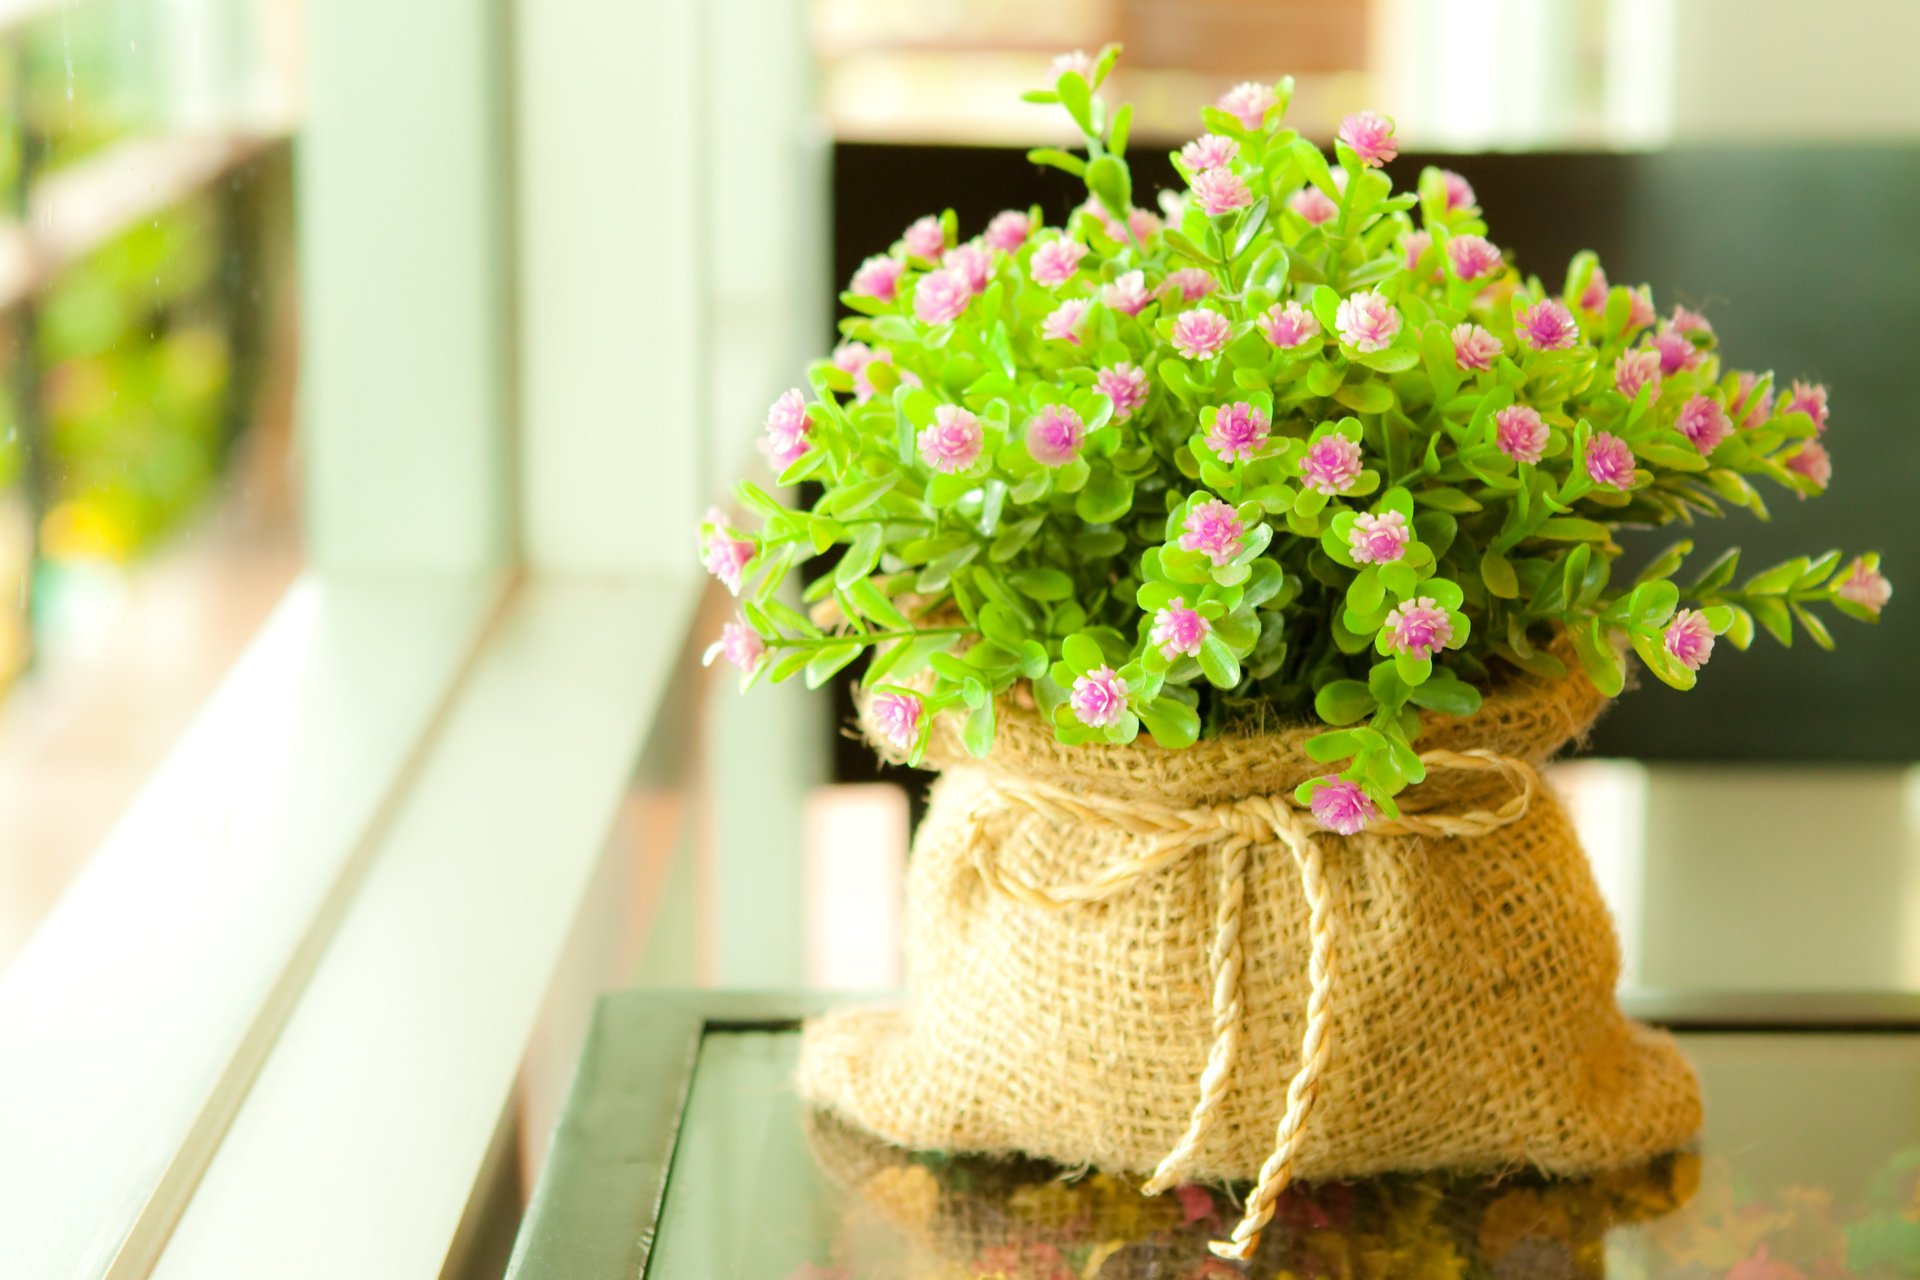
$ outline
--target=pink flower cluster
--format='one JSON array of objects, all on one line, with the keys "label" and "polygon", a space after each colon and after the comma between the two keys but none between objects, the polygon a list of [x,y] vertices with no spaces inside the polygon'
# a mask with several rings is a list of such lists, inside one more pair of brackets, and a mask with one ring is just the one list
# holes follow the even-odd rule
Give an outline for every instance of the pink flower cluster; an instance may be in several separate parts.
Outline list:
[{"label": "pink flower cluster", "polygon": [[1503,353],[1503,345],[1497,337],[1480,325],[1464,322],[1455,326],[1451,333],[1455,362],[1462,370],[1485,371],[1492,369],[1493,361]]},{"label": "pink flower cluster", "polygon": [[1415,658],[1429,658],[1443,649],[1453,640],[1454,631],[1450,614],[1431,597],[1421,596],[1411,601],[1401,603],[1388,613],[1383,625],[1388,650]]},{"label": "pink flower cluster", "polygon": [[1078,269],[1078,264],[1087,252],[1087,247],[1070,240],[1058,239],[1047,242],[1036,249],[1029,262],[1029,274],[1034,283],[1049,288],[1061,285],[1072,279]]},{"label": "pink flower cluster", "polygon": [[1233,507],[1217,499],[1211,499],[1191,505],[1183,523],[1178,545],[1181,549],[1206,555],[1216,567],[1226,565],[1239,555],[1244,548],[1246,528]]},{"label": "pink flower cluster", "polygon": [[1095,381],[1095,389],[1109,398],[1114,407],[1113,416],[1115,421],[1125,422],[1147,401],[1150,386],[1147,374],[1136,365],[1124,361],[1098,371]]},{"label": "pink flower cluster", "polygon": [[1495,442],[1500,451],[1520,463],[1538,464],[1541,460],[1549,441],[1549,432],[1539,413],[1529,406],[1513,405],[1500,410],[1494,416]]},{"label": "pink flower cluster", "polygon": [[1364,166],[1379,166],[1397,157],[1397,143],[1394,136],[1394,125],[1390,118],[1371,111],[1363,111],[1346,116],[1336,135],[1337,140],[1350,148]]},{"label": "pink flower cluster", "polygon": [[1317,226],[1330,222],[1338,213],[1338,205],[1325,193],[1317,187],[1308,185],[1288,198],[1287,207],[1310,224]]},{"label": "pink flower cluster", "polygon": [[1630,447],[1625,441],[1609,432],[1598,431],[1589,439],[1583,462],[1589,477],[1597,485],[1623,491],[1631,489],[1635,476],[1635,463]]},{"label": "pink flower cluster", "polygon": [[1838,595],[1876,614],[1880,613],[1891,599],[1892,583],[1863,557],[1853,561],[1847,575],[1836,589]]},{"label": "pink flower cluster", "polygon": [[1362,352],[1373,352],[1383,350],[1392,343],[1402,326],[1400,314],[1382,294],[1375,290],[1364,290],[1350,295],[1340,302],[1336,311],[1335,323],[1343,342]]},{"label": "pink flower cluster", "polygon": [[934,471],[949,474],[966,471],[981,455],[984,439],[983,430],[976,415],[957,405],[943,404],[936,407],[933,422],[919,431],[916,440],[920,456]]},{"label": "pink flower cluster", "polygon": [[1411,538],[1411,530],[1406,516],[1398,511],[1389,510],[1378,514],[1363,513],[1356,515],[1348,538],[1349,550],[1355,562],[1364,565],[1396,562],[1403,557]]},{"label": "pink flower cluster", "polygon": [[1155,612],[1149,640],[1169,660],[1182,656],[1197,656],[1212,628],[1208,619],[1192,608],[1187,607],[1183,598],[1176,596],[1163,608]]},{"label": "pink flower cluster", "polygon": [[743,621],[732,621],[723,625],[720,639],[708,648],[703,657],[703,665],[711,666],[716,658],[722,658],[743,672],[750,673],[756,669],[764,658],[768,648],[760,635]]},{"label": "pink flower cluster", "polygon": [[1075,680],[1069,696],[1069,703],[1074,714],[1082,723],[1094,728],[1103,728],[1117,723],[1127,714],[1127,701],[1131,692],[1125,680],[1109,666],[1103,665]]},{"label": "pink flower cluster", "polygon": [[1358,783],[1329,776],[1312,793],[1309,806],[1315,820],[1325,829],[1343,836],[1356,835],[1380,816],[1378,806]]},{"label": "pink flower cluster", "polygon": [[1682,406],[1675,423],[1676,429],[1692,443],[1703,456],[1711,454],[1718,445],[1734,432],[1732,423],[1720,405],[1708,396],[1696,394]]},{"label": "pink flower cluster", "polygon": [[1191,184],[1194,198],[1202,210],[1210,216],[1217,216],[1250,205],[1254,198],[1243,178],[1223,166],[1205,170],[1195,176]]},{"label": "pink flower cluster", "polygon": [[1540,352],[1567,349],[1577,345],[1580,335],[1577,322],[1565,305],[1556,299],[1549,299],[1538,303],[1517,308],[1515,316],[1517,338],[1525,345]]},{"label": "pink flower cluster", "polygon": [[1076,411],[1065,405],[1053,405],[1042,408],[1029,422],[1025,437],[1027,448],[1034,460],[1049,468],[1063,466],[1078,458],[1085,442],[1085,423]]},{"label": "pink flower cluster", "polygon": [[1143,271],[1135,269],[1122,274],[1107,286],[1103,294],[1103,299],[1108,308],[1118,313],[1130,316],[1138,315],[1151,301],[1151,296],[1146,287]]},{"label": "pink flower cluster", "polygon": [[703,542],[702,555],[704,567],[726,586],[731,594],[738,596],[741,590],[745,566],[755,557],[756,549],[752,542],[733,537],[725,527],[726,515],[715,507],[707,512],[705,522],[712,530]]},{"label": "pink flower cluster", "polygon": [[1219,408],[1206,436],[1206,443],[1222,461],[1239,462],[1252,460],[1265,446],[1270,436],[1270,420],[1266,412],[1249,402],[1237,401]]},{"label": "pink flower cluster", "polygon": [[1191,359],[1207,359],[1216,355],[1224,348],[1231,331],[1231,324],[1224,315],[1206,308],[1197,308],[1179,315],[1173,322],[1171,333],[1171,344],[1183,355]]},{"label": "pink flower cluster", "polygon": [[1712,629],[1703,614],[1690,609],[1681,609],[1676,612],[1663,633],[1663,648],[1689,670],[1696,670],[1707,662],[1713,649],[1714,637]]},{"label": "pink flower cluster", "polygon": [[1253,82],[1244,82],[1230,89],[1219,98],[1216,104],[1219,109],[1234,117],[1248,132],[1264,129],[1266,114],[1278,104],[1278,98],[1269,86]]},{"label": "pink flower cluster", "polygon": [[869,718],[883,739],[901,751],[911,750],[917,739],[924,708],[920,698],[910,693],[885,692],[875,696],[869,706]]},{"label": "pink flower cluster", "polygon": [[1049,341],[1064,341],[1073,345],[1081,344],[1080,329],[1085,320],[1090,304],[1087,299],[1069,299],[1062,302],[1045,317],[1042,323],[1042,336]]},{"label": "pink flower cluster", "polygon": [[766,437],[762,447],[776,467],[784,468],[799,458],[810,447],[807,438],[813,423],[807,412],[803,393],[798,388],[785,391],[770,407],[765,423]]},{"label": "pink flower cluster", "polygon": [[1363,455],[1359,444],[1339,434],[1328,434],[1310,445],[1301,463],[1301,477],[1306,487],[1330,496],[1343,494],[1359,480],[1363,470]]},{"label": "pink flower cluster", "polygon": [[1455,275],[1462,281],[1471,281],[1489,277],[1499,272],[1505,263],[1500,250],[1481,236],[1469,234],[1455,237],[1447,244],[1447,254]]},{"label": "pink flower cluster", "polygon": [[1320,324],[1313,314],[1297,302],[1275,303],[1260,315],[1257,326],[1270,343],[1281,350],[1297,348],[1320,333]]}]

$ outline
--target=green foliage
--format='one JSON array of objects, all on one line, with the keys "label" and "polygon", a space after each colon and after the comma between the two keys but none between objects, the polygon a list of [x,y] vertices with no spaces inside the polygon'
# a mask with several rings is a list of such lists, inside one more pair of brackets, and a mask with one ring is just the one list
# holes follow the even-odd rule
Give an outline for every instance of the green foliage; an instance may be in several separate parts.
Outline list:
[{"label": "green foliage", "polygon": [[[1750,476],[1811,496],[1818,469],[1792,463],[1824,425],[1825,399],[1771,398],[1771,379],[1722,371],[1710,326],[1684,311],[1659,322],[1643,291],[1607,287],[1591,254],[1576,258],[1558,295],[1505,262],[1461,280],[1455,241],[1488,233],[1463,182],[1431,169],[1403,196],[1344,146],[1329,158],[1270,113],[1262,129],[1209,109],[1212,153],[1175,156],[1183,179],[1227,149],[1229,208],[1209,216],[1192,197],[1163,198],[1164,219],[1135,208],[1124,152],[1125,108],[1110,116],[1098,93],[1112,50],[1087,77],[1071,69],[1029,99],[1063,106],[1083,133],[1082,151],[1036,150],[1030,158],[1083,178],[1089,200],[1058,229],[1033,224],[1018,247],[984,247],[991,268],[956,319],[923,308],[945,285],[917,251],[892,298],[853,295],[835,360],[814,367],[808,428],[781,479],[821,485],[810,511],[793,510],[752,484],[739,496],[762,526],[746,536],[745,617],[768,646],[752,672],[817,680],[869,651],[868,686],[917,691],[928,715],[961,714],[970,750],[991,746],[994,699],[1024,682],[1064,742],[1129,742],[1141,729],[1174,749],[1240,721],[1313,716],[1331,727],[1309,749],[1392,810],[1392,796],[1425,776],[1413,744],[1423,716],[1467,716],[1513,671],[1559,679],[1575,663],[1606,694],[1620,693],[1634,658],[1666,684],[1690,688],[1716,634],[1743,649],[1757,630],[1832,643],[1816,605],[1872,619],[1877,561],[1799,558],[1735,582],[1734,556],[1705,567],[1682,589],[1693,543],[1677,541],[1631,583],[1615,580],[1616,531],[1764,508]],[[799,560],[839,557],[811,592],[812,617],[777,606],[776,589]],[[1579,338],[1565,349],[1538,349],[1520,316],[1543,302],[1566,308]],[[1124,684],[1126,704],[1110,717],[1075,703],[1077,688]],[[1455,350],[1471,326],[1499,349],[1464,363]],[[1637,386],[1619,371],[1635,352],[1662,372]],[[1609,448],[1633,464],[1626,476],[1588,463]],[[1309,188],[1332,203],[1331,217],[1305,217]],[[708,542],[744,537],[723,521],[703,527]],[[1063,280],[1062,241],[1085,250]]]}]

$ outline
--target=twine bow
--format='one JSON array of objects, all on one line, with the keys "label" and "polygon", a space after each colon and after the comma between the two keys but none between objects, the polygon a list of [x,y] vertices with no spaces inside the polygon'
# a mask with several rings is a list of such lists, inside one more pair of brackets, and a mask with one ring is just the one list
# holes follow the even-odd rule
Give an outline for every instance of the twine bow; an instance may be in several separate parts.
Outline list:
[{"label": "twine bow", "polygon": [[[1213,1039],[1187,1129],[1144,1186],[1144,1194],[1158,1194],[1182,1182],[1225,1105],[1244,1032],[1242,923],[1246,893],[1246,871],[1253,849],[1278,844],[1292,853],[1309,910],[1309,984],[1299,1068],[1290,1081],[1274,1144],[1230,1239],[1209,1245],[1221,1258],[1251,1259],[1281,1193],[1290,1185],[1302,1134],[1332,1051],[1335,1023],[1332,1000],[1342,918],[1325,872],[1322,847],[1315,834],[1328,830],[1285,796],[1251,796],[1223,805],[1187,808],[1077,793],[1036,781],[999,779],[970,815],[969,855],[983,882],[1003,897],[1035,909],[1055,911],[1111,898],[1210,845],[1219,844],[1221,865],[1219,902],[1211,951]],[[1111,827],[1152,841],[1139,857],[1104,868],[1089,881],[1042,887],[999,864],[983,820],[995,808],[1022,807],[1057,826],[1079,824]],[[1420,756],[1428,769],[1500,773],[1513,793],[1501,806],[1458,813],[1404,806],[1400,818],[1368,827],[1369,834],[1446,838],[1485,835],[1525,816],[1540,781],[1531,764],[1486,750],[1459,752],[1433,750]]]}]

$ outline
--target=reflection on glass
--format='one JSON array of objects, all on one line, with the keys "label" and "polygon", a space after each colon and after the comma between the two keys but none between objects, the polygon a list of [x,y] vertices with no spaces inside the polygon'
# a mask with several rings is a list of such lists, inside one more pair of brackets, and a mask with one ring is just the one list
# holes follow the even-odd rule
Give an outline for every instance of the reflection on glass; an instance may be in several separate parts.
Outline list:
[{"label": "reflection on glass", "polygon": [[705,1040],[663,1210],[652,1273],[672,1277],[790,1277],[794,1280],[1121,1280],[1225,1280],[1229,1277],[1525,1278],[1610,1276],[1665,1280],[1896,1280],[1920,1263],[1920,1036],[1706,1034],[1682,1038],[1702,1077],[1709,1122],[1696,1148],[1591,1178],[1397,1176],[1296,1188],[1287,1194],[1252,1266],[1244,1271],[1212,1259],[1205,1246],[1239,1216],[1228,1192],[1195,1187],[1144,1199],[1128,1179],[1028,1162],[946,1157],[898,1150],[801,1105],[788,1084],[798,1038],[792,1033],[711,1033]]}]

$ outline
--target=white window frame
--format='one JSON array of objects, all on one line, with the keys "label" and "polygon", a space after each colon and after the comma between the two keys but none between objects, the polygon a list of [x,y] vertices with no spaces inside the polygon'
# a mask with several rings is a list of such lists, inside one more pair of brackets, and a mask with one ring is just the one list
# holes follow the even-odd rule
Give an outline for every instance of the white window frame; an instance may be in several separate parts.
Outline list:
[{"label": "white window frame", "polygon": [[[736,464],[766,402],[797,375],[820,304],[824,139],[813,130],[804,7],[770,0],[327,1],[305,5],[307,104],[298,155],[308,570],[104,847],[0,983],[0,1249],[10,1271],[37,1276],[409,1276],[457,1272],[479,1241],[521,1086],[531,1115],[549,1115],[594,991],[626,981],[639,909],[622,896],[631,842],[611,837],[631,806],[643,743],[682,767],[698,742],[685,683],[694,617],[718,613],[691,555],[691,524]],[[753,939],[735,973],[797,973],[797,926],[746,896],[690,933]],[[649,857],[677,842],[671,820],[644,832]],[[738,164],[709,163],[721,143]]]}]

